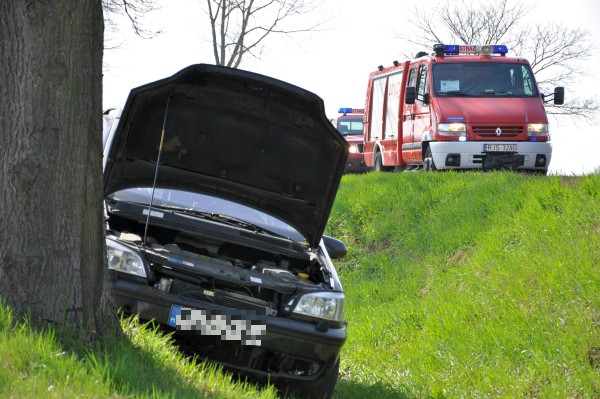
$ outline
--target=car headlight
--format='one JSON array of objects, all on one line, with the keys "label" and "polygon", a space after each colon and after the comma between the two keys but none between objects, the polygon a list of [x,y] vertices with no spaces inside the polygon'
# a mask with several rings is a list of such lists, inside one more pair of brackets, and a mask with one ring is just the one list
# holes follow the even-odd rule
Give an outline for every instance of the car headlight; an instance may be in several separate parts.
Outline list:
[{"label": "car headlight", "polygon": [[139,254],[132,249],[108,238],[106,240],[106,247],[107,261],[109,269],[113,269],[119,271],[143,277],[146,277],[146,273],[143,260]]},{"label": "car headlight", "polygon": [[305,294],[298,300],[293,310],[293,313],[316,318],[340,322],[343,321],[344,311],[344,305],[345,297],[343,293],[339,292],[316,292]]},{"label": "car headlight", "polygon": [[445,136],[460,136],[466,134],[466,123],[461,123],[454,122],[452,123],[438,123],[438,134]]},{"label": "car headlight", "polygon": [[359,153],[359,150],[358,145],[355,144],[351,144],[349,148],[349,153],[355,154]]},{"label": "car headlight", "polygon": [[549,134],[549,128],[548,124],[542,123],[528,123],[527,126],[528,132],[528,136],[548,136]]}]

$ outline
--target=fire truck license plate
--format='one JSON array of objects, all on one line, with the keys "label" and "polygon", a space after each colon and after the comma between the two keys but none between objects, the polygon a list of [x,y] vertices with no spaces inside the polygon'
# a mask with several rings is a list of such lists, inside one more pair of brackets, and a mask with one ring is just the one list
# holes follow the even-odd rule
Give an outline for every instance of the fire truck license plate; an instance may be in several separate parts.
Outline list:
[{"label": "fire truck license plate", "polygon": [[486,152],[517,152],[517,144],[484,144],[483,147],[483,151]]}]

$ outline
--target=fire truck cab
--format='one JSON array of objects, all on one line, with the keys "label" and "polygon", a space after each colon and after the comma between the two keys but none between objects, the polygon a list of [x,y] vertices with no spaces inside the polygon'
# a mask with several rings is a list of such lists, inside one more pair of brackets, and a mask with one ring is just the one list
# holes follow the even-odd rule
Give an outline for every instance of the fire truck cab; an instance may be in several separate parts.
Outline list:
[{"label": "fire truck cab", "polygon": [[[366,165],[378,170],[421,168],[426,170],[447,169],[522,169],[547,174],[552,154],[548,119],[543,104],[549,100],[539,89],[528,61],[522,58],[507,57],[507,47],[503,45],[451,45],[435,44],[431,55],[421,51],[413,61],[395,62],[393,66],[385,68],[381,66],[369,76],[365,109],[364,157]],[[555,105],[564,103],[564,87],[556,87],[552,96]]]},{"label": "fire truck cab", "polygon": [[348,159],[343,173],[363,173],[370,169],[365,164],[363,158],[363,145],[364,109],[350,108],[339,108],[337,113],[342,114],[335,120],[334,125],[350,145]]}]

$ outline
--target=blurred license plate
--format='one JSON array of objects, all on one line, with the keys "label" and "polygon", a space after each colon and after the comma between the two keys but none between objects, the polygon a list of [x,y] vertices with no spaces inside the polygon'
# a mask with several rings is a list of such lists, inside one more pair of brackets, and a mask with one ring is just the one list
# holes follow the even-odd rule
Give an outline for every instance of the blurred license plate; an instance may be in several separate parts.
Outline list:
[{"label": "blurred license plate", "polygon": [[483,151],[486,152],[517,152],[517,144],[484,144],[483,147]]},{"label": "blurred license plate", "polygon": [[210,336],[218,336],[221,340],[232,341],[240,341],[242,345],[261,346],[261,340],[265,336],[267,327],[265,317],[257,314],[257,312],[249,310],[218,311],[195,309],[179,306],[181,305],[172,305],[169,316],[168,325],[172,326],[181,331],[195,331],[201,335]]}]

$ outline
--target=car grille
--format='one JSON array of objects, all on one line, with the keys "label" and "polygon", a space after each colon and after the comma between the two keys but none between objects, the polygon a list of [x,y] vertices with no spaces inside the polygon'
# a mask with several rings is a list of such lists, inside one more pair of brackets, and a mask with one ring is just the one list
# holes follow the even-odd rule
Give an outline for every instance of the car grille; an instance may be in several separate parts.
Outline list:
[{"label": "car grille", "polygon": [[251,296],[242,293],[238,293],[227,290],[214,288],[204,288],[175,278],[172,281],[169,292],[188,297],[201,300],[206,300],[213,303],[236,309],[253,310],[265,315],[277,316],[277,311],[270,302]]},{"label": "car grille", "polygon": [[257,298],[254,298],[232,292],[228,292],[223,294],[223,299],[222,304],[228,307],[241,309],[254,310],[260,312],[261,314],[265,314],[273,316],[277,316],[277,311],[271,307],[270,303]]}]

